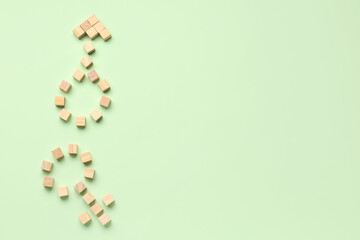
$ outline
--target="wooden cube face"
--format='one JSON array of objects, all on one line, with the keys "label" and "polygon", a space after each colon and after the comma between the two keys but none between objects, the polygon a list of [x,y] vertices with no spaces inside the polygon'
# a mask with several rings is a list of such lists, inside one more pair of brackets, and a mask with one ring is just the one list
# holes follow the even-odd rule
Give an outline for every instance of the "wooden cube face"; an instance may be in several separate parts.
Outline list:
[{"label": "wooden cube face", "polygon": [[76,116],[76,126],[79,127],[85,127],[86,125],[86,118],[82,116],[78,116],[77,118]]},{"label": "wooden cube face", "polygon": [[61,149],[59,147],[57,148],[53,150],[52,149],[52,153],[54,157],[56,160],[61,159],[64,155]]},{"label": "wooden cube face", "polygon": [[91,26],[93,26],[100,21],[98,19],[95,15],[93,15],[86,20],[89,22]]},{"label": "wooden cube face", "polygon": [[59,115],[59,119],[60,118],[65,121],[68,121],[71,115],[72,114],[68,111],[64,109],[62,109]]},{"label": "wooden cube face", "polygon": [[64,80],[63,80],[59,86],[59,88],[63,91],[67,93],[70,89],[71,88],[71,84],[68,82]]},{"label": "wooden cube face", "polygon": [[80,154],[80,156],[82,163],[88,163],[92,161],[92,160],[91,156],[89,152],[84,153]]},{"label": "wooden cube face", "polygon": [[90,23],[86,20],[86,21],[83,22],[80,26],[85,32],[92,27]]},{"label": "wooden cube face", "polygon": [[69,195],[68,193],[68,189],[67,186],[62,186],[64,187],[59,187],[58,190],[58,196],[61,197],[65,197]]},{"label": "wooden cube face", "polygon": [[88,54],[90,54],[95,51],[95,48],[93,44],[91,43],[93,42],[87,42],[83,44],[83,46],[85,50]]},{"label": "wooden cube face", "polygon": [[42,170],[49,172],[51,171],[53,164],[52,162],[47,161],[43,160],[41,167]]},{"label": "wooden cube face", "polygon": [[104,226],[110,222],[111,220],[109,216],[108,217],[107,213],[102,214],[99,218],[98,218],[102,225]]},{"label": "wooden cube face", "polygon": [[98,84],[101,90],[104,92],[108,91],[110,88],[110,86],[106,79],[105,79],[100,82]]},{"label": "wooden cube face", "polygon": [[95,171],[94,169],[86,168],[85,167],[84,177],[91,179],[93,179]]},{"label": "wooden cube face", "polygon": [[100,205],[99,203],[96,203],[90,208],[95,215],[97,215],[103,211],[103,209]]},{"label": "wooden cube face", "polygon": [[90,39],[93,39],[99,35],[99,33],[94,29],[96,28],[92,27],[86,31],[87,36],[88,35]]},{"label": "wooden cube face", "polygon": [[106,41],[111,38],[111,34],[109,30],[106,28],[104,28],[100,33],[100,35],[104,41]]},{"label": "wooden cube face", "polygon": [[75,79],[80,82],[82,81],[85,76],[85,73],[78,69],[77,69],[73,75],[72,75],[74,79]]},{"label": "wooden cube face", "polygon": [[76,144],[68,144],[68,153],[72,155],[76,155],[78,151],[78,145]]},{"label": "wooden cube face", "polygon": [[60,107],[64,107],[65,105],[65,97],[63,96],[55,96],[55,105]]},{"label": "wooden cube face", "polygon": [[74,187],[76,191],[80,194],[85,190],[87,189],[87,188],[83,182],[81,181],[79,181]]},{"label": "wooden cube face", "polygon": [[85,31],[79,26],[77,26],[74,30],[73,28],[73,32],[75,36],[79,39],[80,39],[85,35]]},{"label": "wooden cube face", "polygon": [[96,122],[100,120],[102,117],[101,113],[96,109],[90,114],[91,116]]},{"label": "wooden cube face", "polygon": [[79,216],[79,220],[80,220],[82,224],[84,224],[88,223],[91,219],[91,218],[87,212],[86,211]]},{"label": "wooden cube face", "polygon": [[50,177],[44,177],[43,186],[47,187],[52,188],[54,183],[54,178]]},{"label": "wooden cube face", "polygon": [[107,97],[103,96],[102,97],[100,101],[100,105],[106,108],[108,108],[111,101],[111,99]]},{"label": "wooden cube face", "polygon": [[96,71],[94,70],[91,71],[87,74],[89,79],[92,81],[90,82],[94,82],[93,83],[97,81],[98,79],[99,81],[99,77]]},{"label": "wooden cube face", "polygon": [[84,201],[89,205],[90,204],[94,201],[95,201],[95,199],[91,193],[89,192],[87,192],[83,197]]},{"label": "wooden cube face", "polygon": [[103,24],[99,21],[98,23],[97,23],[93,26],[98,33],[99,33],[105,28]]},{"label": "wooden cube face", "polygon": [[113,197],[109,194],[105,195],[102,199],[106,206],[109,206],[112,202],[113,204],[114,200]]},{"label": "wooden cube face", "polygon": [[80,62],[81,62],[81,63],[85,68],[89,68],[93,63],[91,59],[87,56],[86,56],[82,58]]}]

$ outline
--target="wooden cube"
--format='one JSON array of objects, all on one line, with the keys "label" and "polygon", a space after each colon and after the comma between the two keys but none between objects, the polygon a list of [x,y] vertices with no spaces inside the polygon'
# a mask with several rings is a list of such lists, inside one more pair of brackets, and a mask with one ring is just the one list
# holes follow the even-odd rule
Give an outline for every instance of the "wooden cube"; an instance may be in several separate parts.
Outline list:
[{"label": "wooden cube", "polygon": [[78,145],[76,144],[68,144],[68,153],[72,155],[76,155],[78,151]]},{"label": "wooden cube", "polygon": [[97,23],[93,26],[98,33],[99,33],[105,28],[103,24],[99,21],[98,23]]},{"label": "wooden cube", "polygon": [[59,117],[65,121],[68,121],[71,115],[72,114],[68,111],[64,109],[62,109],[59,115]]},{"label": "wooden cube", "polygon": [[101,113],[96,109],[90,114],[91,116],[96,122],[100,120],[102,117]]},{"label": "wooden cube", "polygon": [[58,190],[58,196],[61,197],[65,197],[69,195],[68,193],[68,189],[67,186],[62,186],[64,187],[59,187]]},{"label": "wooden cube", "polygon": [[84,153],[80,154],[80,156],[82,163],[88,163],[92,161],[92,160],[91,156],[89,152]]},{"label": "wooden cube", "polygon": [[52,162],[47,161],[43,160],[41,167],[42,170],[49,172],[51,171],[53,164]]},{"label": "wooden cube", "polygon": [[86,178],[93,179],[95,171],[94,169],[86,168],[85,167],[84,177]]},{"label": "wooden cube", "polygon": [[99,35],[99,33],[94,29],[96,28],[92,27],[86,31],[86,33],[89,37],[89,38],[93,40],[93,39]]},{"label": "wooden cube", "polygon": [[89,192],[87,192],[83,197],[84,201],[89,205],[94,201],[95,201],[95,199],[91,193]]},{"label": "wooden cube", "polygon": [[100,205],[99,203],[96,203],[90,208],[95,215],[97,215],[103,211],[103,209]]},{"label": "wooden cube", "polygon": [[90,54],[94,52],[95,50],[95,48],[93,44],[91,43],[93,42],[87,42],[83,44],[83,47],[88,54]]},{"label": "wooden cube", "polygon": [[94,70],[91,71],[87,74],[89,79],[94,83],[95,82],[100,79],[99,78],[99,77],[96,71]]},{"label": "wooden cube", "polygon": [[76,117],[76,126],[79,127],[85,127],[86,125],[86,118],[83,116],[80,116]]},{"label": "wooden cube", "polygon": [[89,22],[91,26],[93,26],[100,21],[98,19],[95,15],[93,15],[86,20]]},{"label": "wooden cube", "polygon": [[104,28],[100,33],[100,35],[104,41],[106,41],[111,38],[111,34],[109,30],[106,28]]},{"label": "wooden cube", "polygon": [[105,92],[110,89],[110,86],[106,79],[103,80],[98,83],[98,84],[100,88],[103,92]]},{"label": "wooden cube", "polygon": [[65,97],[63,96],[55,96],[55,105],[60,107],[64,107],[65,105]]},{"label": "wooden cube", "polygon": [[102,214],[99,218],[98,218],[102,225],[104,226],[110,222],[111,220],[109,216],[108,217],[107,213]]},{"label": "wooden cube", "polygon": [[82,81],[85,76],[85,73],[78,69],[77,69],[73,75],[72,75],[74,79],[75,79],[80,82]]},{"label": "wooden cube", "polygon": [[107,108],[108,108],[111,101],[111,99],[105,96],[102,96],[102,97],[99,104],[104,107]]},{"label": "wooden cube", "polygon": [[80,220],[82,224],[84,224],[88,223],[91,219],[91,218],[87,212],[86,211],[84,212],[79,216],[79,220]]},{"label": "wooden cube", "polygon": [[71,88],[71,84],[68,82],[64,80],[63,80],[59,86],[59,88],[63,91],[67,93],[70,89]]},{"label": "wooden cube", "polygon": [[87,20],[83,22],[80,26],[85,32],[93,26],[91,25]]},{"label": "wooden cube", "polygon": [[64,155],[61,149],[62,148],[57,147],[59,148],[57,148],[53,150],[52,149],[52,153],[55,159],[57,160],[62,158],[63,156],[64,158]]},{"label": "wooden cube", "polygon": [[113,195],[108,194],[106,195],[105,195],[102,199],[105,205],[108,206],[112,203],[114,202],[114,200],[112,196]]},{"label": "wooden cube", "polygon": [[80,60],[82,61],[80,61],[85,68],[89,68],[93,63],[91,59],[87,56],[84,57]]},{"label": "wooden cube", "polygon": [[73,32],[75,36],[79,39],[80,39],[85,35],[85,31],[79,26],[77,26],[74,30],[73,28]]},{"label": "wooden cube", "polygon": [[80,194],[85,190],[87,189],[87,188],[83,182],[81,181],[79,181],[74,187],[76,191]]},{"label": "wooden cube", "polygon": [[47,187],[52,188],[54,183],[54,178],[50,177],[44,177],[43,186]]}]

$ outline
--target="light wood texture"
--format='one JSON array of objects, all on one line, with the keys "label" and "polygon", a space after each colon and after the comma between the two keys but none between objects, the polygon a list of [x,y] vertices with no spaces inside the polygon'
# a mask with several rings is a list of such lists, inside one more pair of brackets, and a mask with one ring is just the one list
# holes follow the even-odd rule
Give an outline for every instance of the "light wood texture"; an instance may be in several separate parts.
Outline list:
[{"label": "light wood texture", "polygon": [[89,68],[93,63],[91,59],[87,56],[85,56],[80,60],[81,63],[85,68]]},{"label": "light wood texture", "polygon": [[83,22],[80,26],[85,32],[92,27],[90,23],[86,20],[86,21]]},{"label": "light wood texture", "polygon": [[78,152],[78,145],[76,144],[68,144],[68,153],[72,155],[76,155]]},{"label": "light wood texture", "polygon": [[63,79],[59,86],[59,88],[63,91],[67,93],[70,89],[71,88],[71,84],[68,82],[64,80]]},{"label": "light wood texture", "polygon": [[102,117],[101,113],[96,109],[90,114],[91,116],[96,122],[100,120]]},{"label": "light wood texture", "polygon": [[65,97],[63,96],[55,96],[55,105],[60,107],[64,107],[65,105]]},{"label": "light wood texture", "polygon": [[80,154],[80,156],[82,163],[88,163],[92,161],[92,159],[90,153],[91,152],[88,152]]},{"label": "light wood texture", "polygon": [[103,107],[108,108],[111,101],[111,99],[105,96],[102,96],[100,101],[99,104]]},{"label": "light wood texture", "polygon": [[98,33],[99,31],[99,33],[105,28],[103,24],[99,21],[98,23],[97,23],[93,26]]},{"label": "light wood texture", "polygon": [[86,168],[85,167],[84,177],[91,179],[93,179],[95,171],[94,169]]},{"label": "light wood texture", "polygon": [[99,77],[96,71],[94,70],[90,71],[87,75],[88,77],[91,81],[92,82],[94,83],[95,82],[100,79],[99,78]]},{"label": "light wood texture", "polygon": [[107,213],[102,214],[99,218],[98,218],[102,225],[104,226],[110,222],[111,220],[109,216],[108,217]]},{"label": "light wood texture", "polygon": [[89,37],[89,38],[93,40],[93,39],[99,35],[99,33],[94,29],[96,28],[92,27],[86,31],[86,33]]},{"label": "light wood texture", "polygon": [[68,121],[71,115],[71,113],[65,109],[62,109],[59,115],[59,118],[63,119],[64,121]]},{"label": "light wood texture", "polygon": [[110,86],[106,79],[103,80],[98,83],[98,84],[101,90],[104,92],[108,91],[110,88]]},{"label": "light wood texture", "polygon": [[78,116],[77,118],[76,116],[76,126],[79,127],[85,127],[86,125],[86,117],[82,116]]},{"label": "light wood texture", "polygon": [[99,203],[96,203],[90,208],[92,212],[96,215],[100,214],[103,210],[103,209],[100,205]]},{"label": "light wood texture", "polygon": [[83,197],[84,201],[89,205],[94,201],[95,201],[95,199],[93,195],[89,192],[87,192]]},{"label": "light wood texture", "polygon": [[88,54],[90,54],[94,52],[95,50],[95,48],[93,44],[92,45],[92,41],[91,43],[90,41],[85,43],[84,42],[83,47]]},{"label": "light wood texture", "polygon": [[85,225],[87,223],[91,220],[91,218],[87,212],[86,211],[84,212],[78,217],[81,222],[81,223]]},{"label": "light wood texture", "polygon": [[69,195],[68,191],[68,187],[66,186],[62,186],[64,187],[59,187],[58,190],[58,196],[61,197],[65,197]]},{"label": "light wood texture", "polygon": [[87,188],[83,182],[81,181],[79,181],[74,187],[76,191],[80,194],[85,190],[87,189]]},{"label": "light wood texture", "polygon": [[64,158],[64,155],[61,149],[62,148],[57,147],[59,148],[57,148],[53,150],[52,149],[52,153],[55,159],[57,160],[62,158],[63,156]]},{"label": "light wood texture", "polygon": [[113,195],[108,194],[106,195],[105,195],[102,199],[105,205],[108,206],[112,203],[114,202],[114,200],[112,196]]},{"label": "light wood texture", "polygon": [[100,21],[98,19],[95,15],[93,15],[91,16],[86,20],[90,23],[91,26],[93,26]]},{"label": "light wood texture", "polygon": [[104,41],[106,41],[111,38],[111,34],[110,31],[106,28],[104,28],[101,32],[100,30],[100,35]]},{"label": "light wood texture", "polygon": [[79,39],[81,39],[84,35],[85,37],[85,31],[79,26],[77,26],[74,30],[73,28],[73,32],[75,36]]},{"label": "light wood texture", "polygon": [[80,82],[82,81],[85,76],[85,73],[78,69],[77,69],[73,75],[72,75],[74,79],[75,79]]},{"label": "light wood texture", "polygon": [[49,172],[51,171],[53,164],[54,163],[44,160],[43,161],[41,167],[42,170]]},{"label": "light wood texture", "polygon": [[54,183],[54,178],[50,177],[44,177],[43,186],[47,187],[52,188]]}]

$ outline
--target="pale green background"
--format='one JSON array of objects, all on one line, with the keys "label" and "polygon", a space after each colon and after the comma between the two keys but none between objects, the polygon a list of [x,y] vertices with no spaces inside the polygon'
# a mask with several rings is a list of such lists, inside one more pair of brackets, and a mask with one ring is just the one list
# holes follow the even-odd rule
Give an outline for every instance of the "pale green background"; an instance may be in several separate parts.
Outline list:
[{"label": "pale green background", "polygon": [[[278,240],[351,240],[360,238],[360,106],[360,4],[359,0],[239,1],[197,1],[193,0],[167,1],[43,1],[3,1],[0,10],[1,32],[1,152],[1,201],[0,239],[111,239],[136,240],[217,240],[221,239]],[[101,91],[87,79],[78,84],[70,77],[76,68],[82,68],[78,60],[85,55],[82,44],[89,39],[77,40],[71,30],[94,12],[113,33],[113,38],[105,44],[100,37],[93,41],[97,52],[91,57],[101,78],[107,78],[112,88],[108,95],[113,101],[109,110],[100,109],[105,117],[97,125],[87,114],[98,106]],[[91,212],[94,221],[87,227],[81,225],[77,217],[82,212],[89,209],[73,188],[74,183],[82,178],[83,166],[78,158],[66,157],[58,164],[49,151],[60,145],[66,152],[67,143],[78,143],[80,152],[91,151],[93,158],[92,166],[97,170],[94,182],[84,181],[97,200],[110,191],[117,203],[106,211],[113,220],[109,227],[103,228]],[[66,124],[57,117],[59,110],[54,105],[54,96],[61,94],[58,86],[62,78],[74,85],[68,94],[66,107],[74,114]],[[43,158],[56,162],[52,174],[55,178],[54,190],[46,191],[42,186],[43,172],[39,169]],[[66,200],[58,199],[56,188],[62,185],[69,185],[70,197]],[[87,126],[83,131],[74,126],[76,115],[87,115]]]}]

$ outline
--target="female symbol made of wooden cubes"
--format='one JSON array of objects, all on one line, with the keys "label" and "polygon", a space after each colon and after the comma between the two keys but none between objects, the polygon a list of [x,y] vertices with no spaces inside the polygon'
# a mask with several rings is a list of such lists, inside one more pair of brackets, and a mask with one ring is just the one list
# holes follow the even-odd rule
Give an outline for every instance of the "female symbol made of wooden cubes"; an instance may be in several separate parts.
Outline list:
[{"label": "female symbol made of wooden cubes", "polygon": [[[106,41],[111,38],[111,34],[109,30],[103,25],[95,15],[91,15],[88,19],[78,26],[73,30],[74,35],[79,39],[83,38],[86,35],[92,40],[96,38],[99,34],[105,42]],[[96,70],[92,70],[87,73],[88,78],[92,83],[96,83],[98,81],[98,85],[101,91],[105,93],[110,89],[110,85],[106,79],[101,80]],[[71,116],[71,112],[65,109],[66,101],[65,96],[55,96],[55,106],[62,108],[58,117],[66,122],[68,122]],[[93,66],[93,62],[89,56],[87,56],[91,54],[95,51],[95,47],[91,41],[90,41],[83,44],[83,47],[87,54],[80,61],[84,68],[87,69]],[[58,88],[65,93],[65,94],[69,92],[72,86],[68,81],[62,80]],[[76,116],[75,123],[77,127],[84,128],[86,125],[86,116]],[[85,73],[79,69],[76,69],[72,77],[79,82],[82,82],[85,76]],[[99,105],[104,108],[108,108],[111,101],[110,97],[102,96],[99,102]],[[96,123],[102,118],[102,115],[98,109],[94,109],[89,115],[90,115]]]}]

